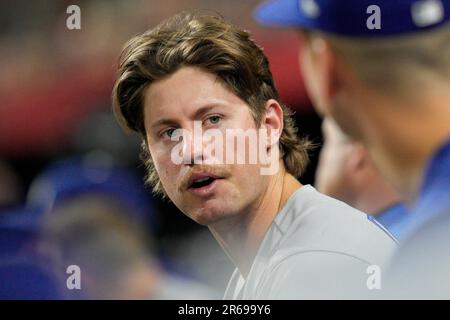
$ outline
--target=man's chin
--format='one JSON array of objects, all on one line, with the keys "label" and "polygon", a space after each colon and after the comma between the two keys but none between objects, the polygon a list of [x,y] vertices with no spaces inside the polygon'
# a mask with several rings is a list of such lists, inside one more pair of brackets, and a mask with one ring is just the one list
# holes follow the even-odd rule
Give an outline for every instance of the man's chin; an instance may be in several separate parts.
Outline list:
[{"label": "man's chin", "polygon": [[195,210],[192,214],[189,215],[195,222],[201,225],[206,226],[210,226],[210,225],[221,221],[225,219],[226,219],[227,215],[225,211],[225,208],[207,207],[209,208],[203,208]]},{"label": "man's chin", "polygon": [[223,217],[228,208],[220,199],[209,199],[205,201],[199,201],[196,198],[195,201],[191,201],[191,199],[184,199],[186,200],[183,205],[178,207],[185,215],[200,225],[207,226],[212,223],[219,221],[225,217]]},{"label": "man's chin", "polygon": [[211,213],[209,212],[207,213],[200,213],[198,214],[193,218],[195,222],[203,226],[209,226],[222,220],[225,218],[223,215]]}]

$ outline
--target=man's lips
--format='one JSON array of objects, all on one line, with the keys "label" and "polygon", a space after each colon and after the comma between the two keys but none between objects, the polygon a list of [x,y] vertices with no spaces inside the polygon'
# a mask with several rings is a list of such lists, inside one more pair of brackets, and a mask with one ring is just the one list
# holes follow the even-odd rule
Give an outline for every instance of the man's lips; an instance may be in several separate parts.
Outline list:
[{"label": "man's lips", "polygon": [[195,173],[190,176],[186,185],[186,189],[193,189],[200,188],[204,186],[206,186],[218,179],[222,179],[222,177],[209,173],[204,172],[202,173]]},{"label": "man's lips", "polygon": [[215,178],[217,179],[208,178],[208,181],[205,180],[203,183],[198,183],[194,182],[192,186],[187,189],[187,192],[197,197],[204,198],[202,199],[208,198],[212,196],[216,193],[217,189],[217,188],[224,179],[222,178]]}]

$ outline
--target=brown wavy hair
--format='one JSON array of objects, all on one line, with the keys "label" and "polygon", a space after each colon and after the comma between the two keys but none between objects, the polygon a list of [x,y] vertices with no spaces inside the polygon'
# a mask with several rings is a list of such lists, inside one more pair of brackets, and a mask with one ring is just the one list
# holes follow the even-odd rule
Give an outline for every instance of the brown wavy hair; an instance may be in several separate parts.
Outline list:
[{"label": "brown wavy hair", "polygon": [[[257,126],[259,126],[266,102],[270,99],[280,99],[269,68],[269,63],[261,48],[254,43],[247,32],[238,28],[216,15],[200,15],[189,13],[183,13],[170,18],[154,28],[133,38],[126,43],[119,59],[118,76],[112,93],[114,112],[121,125],[141,134],[143,138],[143,150],[142,157],[148,173],[146,180],[155,193],[166,196],[150,155],[146,141],[143,101],[145,89],[154,82],[174,73],[184,66],[195,66],[213,74],[230,90],[247,103]],[[280,151],[286,171],[298,178],[304,171],[308,162],[308,151],[310,144],[307,140],[299,137],[290,109],[281,103],[284,114],[284,128],[279,141]]]}]

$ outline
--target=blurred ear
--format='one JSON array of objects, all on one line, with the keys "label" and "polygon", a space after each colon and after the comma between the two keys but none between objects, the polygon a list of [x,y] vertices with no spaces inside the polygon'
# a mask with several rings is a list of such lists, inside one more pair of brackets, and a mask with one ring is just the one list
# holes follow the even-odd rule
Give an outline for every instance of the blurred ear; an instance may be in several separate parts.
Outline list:
[{"label": "blurred ear", "polygon": [[299,51],[301,68],[306,87],[311,98],[318,113],[324,116],[329,115],[333,104],[331,103],[339,90],[340,82],[340,75],[337,56],[330,43],[320,35],[300,33],[300,38],[301,46]]},{"label": "blurred ear", "polygon": [[321,75],[321,93],[327,101],[333,100],[338,90],[340,85],[339,76],[338,60],[333,49],[328,41],[320,37],[313,37],[311,41],[312,52],[316,55],[316,59],[318,63],[318,71]]},{"label": "blurred ear", "polygon": [[353,92],[360,81],[359,80],[354,72],[354,70],[349,62],[345,60],[345,59],[329,41],[322,39],[323,43],[322,45],[318,44],[318,51],[321,52],[322,67],[322,71],[324,75],[323,83],[324,91],[324,95],[330,100],[340,99],[338,98],[343,95],[351,99],[353,98]]}]

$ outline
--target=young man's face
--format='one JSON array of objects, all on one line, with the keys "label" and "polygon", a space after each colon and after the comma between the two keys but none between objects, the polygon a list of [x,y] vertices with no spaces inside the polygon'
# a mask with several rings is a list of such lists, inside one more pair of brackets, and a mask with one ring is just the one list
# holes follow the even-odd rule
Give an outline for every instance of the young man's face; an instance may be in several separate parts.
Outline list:
[{"label": "young man's face", "polygon": [[[226,129],[257,129],[248,105],[228,89],[213,75],[198,68],[183,67],[175,73],[152,84],[146,89],[144,103],[145,125],[149,150],[163,187],[169,197],[181,211],[198,223],[207,225],[248,211],[261,200],[268,185],[268,176],[260,175],[261,164],[239,164],[223,161],[227,156],[226,145],[231,142],[226,138]],[[194,135],[194,126],[200,127],[205,131],[215,129],[216,133],[221,133],[223,138],[222,158],[211,152],[206,152],[206,146],[212,141],[201,135],[188,138],[183,136],[182,140],[172,141],[175,129],[182,129],[184,133]],[[190,161],[180,163],[173,160],[173,152],[175,147],[179,150],[183,158]],[[209,162],[209,164],[194,164],[195,159]],[[245,148],[248,155],[248,141],[245,139]],[[237,142],[234,146],[235,153],[237,146]]]}]

